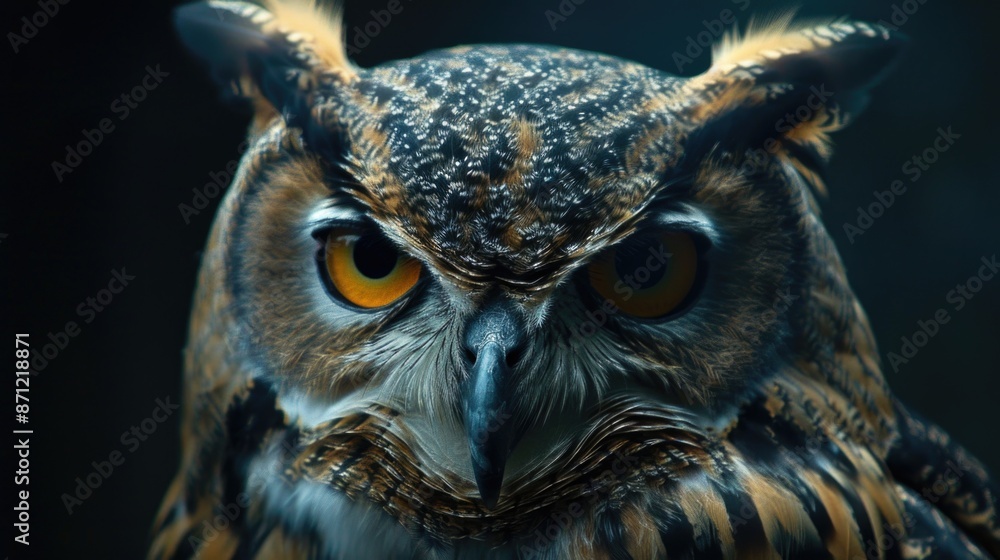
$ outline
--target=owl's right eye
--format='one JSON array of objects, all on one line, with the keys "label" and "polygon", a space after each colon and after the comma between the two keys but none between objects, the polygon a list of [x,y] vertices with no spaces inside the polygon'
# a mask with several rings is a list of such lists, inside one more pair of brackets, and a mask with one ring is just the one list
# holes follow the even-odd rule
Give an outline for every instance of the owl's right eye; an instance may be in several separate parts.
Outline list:
[{"label": "owl's right eye", "polygon": [[704,275],[704,264],[701,260],[697,241],[693,235],[681,232],[664,232],[666,233],[638,235],[621,245],[606,251],[589,264],[587,271],[589,283],[595,293],[616,308],[633,317],[645,319],[664,319],[672,316],[696,295],[700,277]]},{"label": "owl's right eye", "polygon": [[419,261],[402,253],[391,243],[375,231],[344,228],[333,228],[326,234],[324,246],[319,255],[319,264],[328,288],[343,301],[363,309],[374,309],[389,305],[399,300],[415,286],[421,277],[422,267]]}]

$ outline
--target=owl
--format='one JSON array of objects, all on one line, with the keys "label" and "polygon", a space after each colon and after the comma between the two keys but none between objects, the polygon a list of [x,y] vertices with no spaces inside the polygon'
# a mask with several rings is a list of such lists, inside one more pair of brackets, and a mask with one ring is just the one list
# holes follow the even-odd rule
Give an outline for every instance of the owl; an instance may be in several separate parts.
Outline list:
[{"label": "owl", "polygon": [[832,133],[856,118],[874,85],[902,52],[903,37],[878,25],[840,21],[802,26],[783,16],[720,40],[707,72],[681,78],[607,55],[530,45],[464,46],[365,69],[348,60],[337,16],[310,4],[274,0],[262,5],[224,1],[185,5],[175,15],[181,39],[211,70],[227,97],[252,111],[247,150],[215,218],[198,278],[185,361],[182,458],[155,524],[150,559],[329,559],[1000,558],[997,487],[979,463],[936,426],[907,410],[886,387],[872,331],[817,210]]}]

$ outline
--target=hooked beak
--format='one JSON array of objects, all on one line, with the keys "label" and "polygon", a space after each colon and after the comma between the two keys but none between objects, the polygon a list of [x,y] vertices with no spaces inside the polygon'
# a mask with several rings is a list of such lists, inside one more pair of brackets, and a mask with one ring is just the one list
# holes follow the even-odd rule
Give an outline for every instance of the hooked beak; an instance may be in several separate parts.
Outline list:
[{"label": "hooked beak", "polygon": [[466,381],[463,408],[463,416],[470,447],[473,471],[481,497],[487,507],[491,509],[496,505],[501,489],[506,462],[521,435],[515,426],[515,409],[512,397],[511,369],[519,359],[525,336],[520,320],[511,304],[497,302],[487,306],[476,314],[467,325],[464,340],[469,366],[469,375]]}]

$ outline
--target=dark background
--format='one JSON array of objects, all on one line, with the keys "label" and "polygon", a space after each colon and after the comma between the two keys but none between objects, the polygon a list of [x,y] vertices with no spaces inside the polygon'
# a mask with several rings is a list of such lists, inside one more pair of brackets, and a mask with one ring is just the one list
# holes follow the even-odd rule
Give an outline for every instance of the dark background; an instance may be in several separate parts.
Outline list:
[{"label": "dark background", "polygon": [[[3,199],[0,210],[4,316],[14,320],[3,336],[26,331],[37,350],[70,319],[80,324],[80,333],[31,380],[31,551],[35,557],[141,557],[147,544],[150,524],[178,460],[179,413],[175,413],[132,453],[120,441],[122,433],[150,416],[158,398],[180,399],[181,355],[198,259],[218,199],[186,225],[177,208],[236,157],[248,118],[221,105],[206,72],[179,47],[169,21],[173,3],[135,2],[114,6],[72,0],[16,53],[4,44]],[[829,171],[830,197],[823,203],[826,222],[843,254],[853,285],[868,310],[884,357],[939,308],[948,308],[952,320],[911,360],[894,372],[886,360],[886,376],[904,402],[938,421],[996,472],[1000,472],[997,347],[1000,340],[1000,279],[989,283],[959,312],[945,299],[950,290],[976,273],[981,257],[1000,252],[997,214],[1000,209],[996,147],[997,3],[909,0],[907,7],[920,6],[900,28],[913,41],[906,59],[875,93],[868,111],[851,128],[835,135],[837,150]],[[553,30],[544,12],[559,9],[559,0],[472,2],[403,0],[404,9],[354,59],[363,66],[467,42],[538,42],[602,51],[676,73],[672,55],[725,9],[733,9],[742,26],[754,14],[772,13],[787,3],[752,0],[744,12],[732,0],[636,2],[587,0]],[[907,179],[900,167],[932,144],[939,127],[950,127],[962,137],[872,225],[851,245],[841,226],[895,179]],[[809,3],[800,16],[845,16],[872,21],[888,20],[901,1],[845,0]],[[59,499],[117,449],[126,459],[70,516]],[[50,165],[107,117],[116,128],[59,183]],[[75,309],[103,288],[121,266],[136,279],[87,325]],[[158,64],[169,76],[122,121],[110,105]],[[345,9],[349,40],[387,1],[351,1]],[[36,2],[19,2],[3,20],[3,32],[20,32],[22,18],[40,10]],[[710,55],[705,51],[683,73],[698,73],[709,65]],[[12,557],[26,557],[18,544]]]}]

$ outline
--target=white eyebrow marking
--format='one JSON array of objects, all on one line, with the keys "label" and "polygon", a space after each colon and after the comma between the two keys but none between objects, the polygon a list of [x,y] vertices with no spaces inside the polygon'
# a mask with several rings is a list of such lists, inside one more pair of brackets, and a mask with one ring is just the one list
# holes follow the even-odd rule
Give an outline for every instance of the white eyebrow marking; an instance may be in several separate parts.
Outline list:
[{"label": "white eyebrow marking", "polygon": [[307,219],[307,225],[311,228],[322,226],[332,222],[340,221],[345,222],[361,222],[366,216],[357,210],[347,205],[339,204],[340,201],[333,199],[324,201],[323,206],[312,212]]},{"label": "white eyebrow marking", "polygon": [[689,204],[682,204],[676,209],[657,213],[654,220],[660,225],[666,227],[671,227],[682,226],[693,229],[704,235],[714,244],[720,241],[719,233],[713,220],[702,210]]}]

